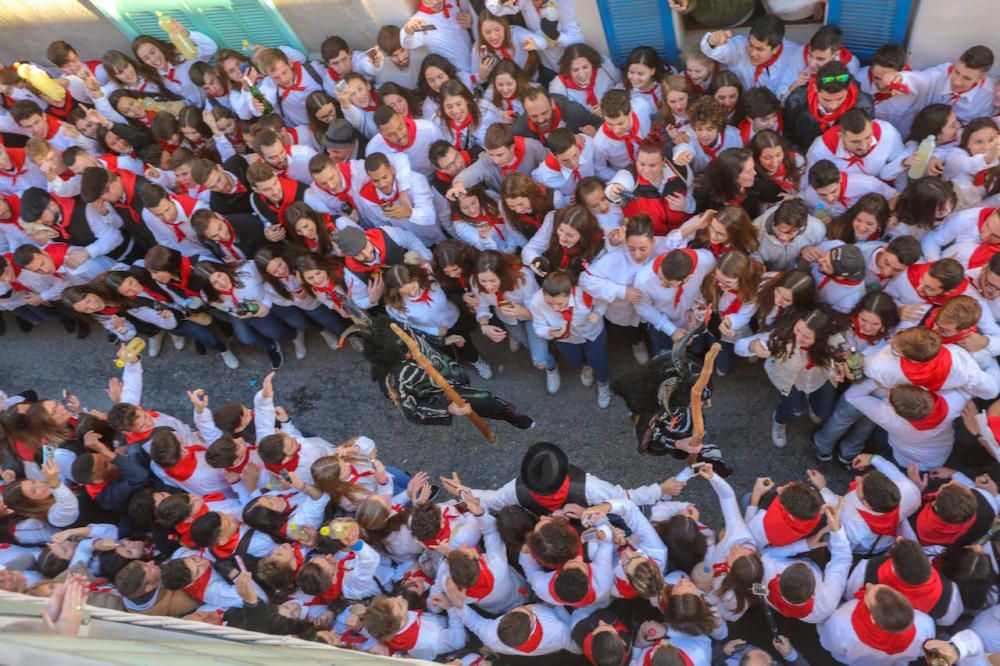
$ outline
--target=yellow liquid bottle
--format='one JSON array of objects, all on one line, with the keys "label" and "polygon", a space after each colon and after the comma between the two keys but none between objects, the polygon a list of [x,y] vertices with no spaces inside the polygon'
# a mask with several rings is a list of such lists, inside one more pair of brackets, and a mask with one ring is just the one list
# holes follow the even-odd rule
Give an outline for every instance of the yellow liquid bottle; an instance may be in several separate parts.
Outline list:
[{"label": "yellow liquid bottle", "polygon": [[197,54],[197,49],[186,30],[178,23],[159,11],[155,11],[158,18],[159,27],[166,33],[169,39],[185,59],[193,59]]},{"label": "yellow liquid bottle", "polygon": [[[125,359],[128,359],[132,357],[138,357],[144,350],[146,346],[146,341],[139,337],[134,337],[126,346],[126,350]],[[124,368],[125,364],[125,360],[122,359],[118,359],[115,363],[118,368]]]},{"label": "yellow liquid bottle", "polygon": [[19,77],[27,81],[40,92],[50,98],[60,103],[66,97],[66,90],[52,79],[44,70],[29,63],[15,64],[15,69]]}]

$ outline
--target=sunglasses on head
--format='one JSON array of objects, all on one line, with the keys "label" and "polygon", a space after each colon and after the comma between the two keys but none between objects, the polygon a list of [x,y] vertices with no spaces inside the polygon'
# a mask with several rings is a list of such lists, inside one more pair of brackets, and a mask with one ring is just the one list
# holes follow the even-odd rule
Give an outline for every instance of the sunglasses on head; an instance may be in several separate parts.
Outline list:
[{"label": "sunglasses on head", "polygon": [[850,75],[845,73],[840,75],[819,77],[819,82],[824,84],[839,83],[847,83],[850,79]]}]

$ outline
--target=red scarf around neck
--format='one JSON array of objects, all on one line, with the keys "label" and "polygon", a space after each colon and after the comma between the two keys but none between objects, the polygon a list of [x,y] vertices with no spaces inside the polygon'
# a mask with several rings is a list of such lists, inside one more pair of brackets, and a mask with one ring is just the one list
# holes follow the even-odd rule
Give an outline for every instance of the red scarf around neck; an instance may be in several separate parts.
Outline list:
[{"label": "red scarf around neck", "polygon": [[942,346],[937,356],[926,362],[913,361],[904,357],[900,357],[900,367],[902,372],[911,383],[933,392],[940,391],[949,377],[953,362],[950,350],[946,347]]},{"label": "red scarf around neck", "polygon": [[930,576],[926,581],[916,584],[907,583],[900,578],[894,568],[891,558],[887,558],[878,569],[877,574],[878,582],[889,586],[904,595],[915,609],[928,614],[942,596],[943,583],[938,571],[934,567],[930,568],[931,572]]},{"label": "red scarf around neck", "polygon": [[806,602],[799,604],[794,604],[788,601],[781,595],[779,582],[780,580],[780,574],[773,577],[768,584],[768,593],[767,600],[778,612],[787,617],[798,619],[806,618],[813,611],[815,599],[811,596]]},{"label": "red scarf around neck", "polygon": [[952,545],[971,528],[975,521],[975,515],[963,523],[949,523],[940,518],[934,509],[934,503],[938,493],[932,493],[924,496],[926,503],[920,511],[916,521],[916,532],[919,542],[923,545]]},{"label": "red scarf around neck", "polygon": [[862,598],[858,600],[857,604],[851,615],[851,624],[859,640],[871,649],[891,655],[899,654],[905,651],[913,641],[916,633],[915,625],[911,624],[906,630],[896,633],[889,632],[877,625],[871,615],[870,611]]},{"label": "red scarf around neck", "polygon": [[818,93],[816,85],[816,79],[814,78],[808,83],[807,95],[808,107],[812,115],[819,123],[821,130],[825,131],[836,122],[849,110],[854,107],[858,93],[857,86],[853,81],[849,83],[847,97],[837,110],[825,113],[820,110],[819,106]]},{"label": "red scarf around neck", "polygon": [[800,519],[792,516],[782,504],[779,494],[770,505],[763,516],[763,528],[769,544],[773,546],[781,546],[790,544],[810,534],[820,521],[820,514],[810,519]]}]

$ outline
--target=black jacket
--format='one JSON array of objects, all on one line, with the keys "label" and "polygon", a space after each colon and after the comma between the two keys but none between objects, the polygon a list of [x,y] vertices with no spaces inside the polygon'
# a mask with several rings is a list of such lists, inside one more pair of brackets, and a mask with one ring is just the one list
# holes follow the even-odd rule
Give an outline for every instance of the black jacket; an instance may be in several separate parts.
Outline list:
[{"label": "black jacket", "polygon": [[[800,86],[786,99],[783,116],[785,136],[805,155],[814,140],[830,127],[822,127],[819,121],[811,112],[808,102],[808,86]],[[875,110],[872,97],[858,89],[854,107],[865,111],[869,118],[875,119]],[[856,81],[851,84],[857,86]]]}]

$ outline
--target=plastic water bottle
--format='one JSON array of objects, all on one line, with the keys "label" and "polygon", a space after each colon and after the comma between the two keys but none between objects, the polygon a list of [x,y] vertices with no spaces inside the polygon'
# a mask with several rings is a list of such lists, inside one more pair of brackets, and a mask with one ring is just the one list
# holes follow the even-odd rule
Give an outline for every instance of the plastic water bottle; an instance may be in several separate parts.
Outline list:
[{"label": "plastic water bottle", "polygon": [[814,216],[825,224],[830,220],[832,216],[830,211],[824,202],[820,202],[816,207],[813,213]]},{"label": "plastic water bottle", "polygon": [[175,107],[174,103],[156,100],[150,97],[143,97],[141,101],[143,108],[147,111],[151,111],[155,113],[159,113],[164,112],[170,114]]},{"label": "plastic water bottle", "polygon": [[178,22],[159,11],[155,11],[159,26],[166,34],[171,42],[185,59],[193,59],[197,54],[197,49],[190,37],[188,31],[181,26]]},{"label": "plastic water bottle", "polygon": [[15,63],[14,68],[20,78],[30,83],[33,87],[46,96],[58,102],[64,101],[66,94],[66,90],[52,79],[44,70],[30,63]]},{"label": "plastic water bottle", "polygon": [[146,341],[139,337],[134,337],[126,346],[126,351],[124,359],[118,359],[114,362],[118,368],[124,368],[127,360],[133,357],[138,357],[146,347]]},{"label": "plastic water bottle", "polygon": [[908,177],[912,180],[922,178],[925,174],[931,157],[936,147],[936,138],[933,134],[927,136],[921,141],[917,150],[914,154],[908,172]]}]

